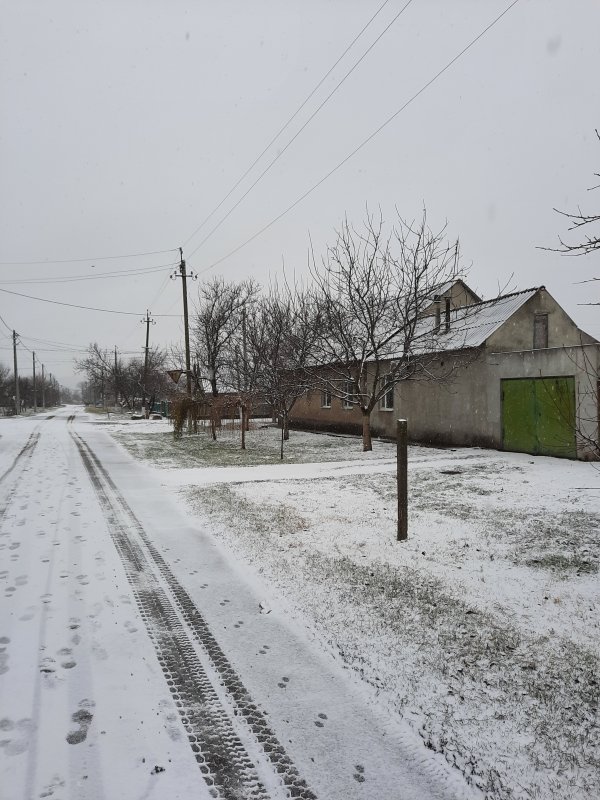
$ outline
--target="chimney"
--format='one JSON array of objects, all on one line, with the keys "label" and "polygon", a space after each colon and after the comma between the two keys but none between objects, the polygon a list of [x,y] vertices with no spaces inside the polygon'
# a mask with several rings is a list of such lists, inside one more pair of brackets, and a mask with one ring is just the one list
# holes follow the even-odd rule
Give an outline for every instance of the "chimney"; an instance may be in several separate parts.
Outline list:
[{"label": "chimney", "polygon": [[441,325],[441,299],[439,295],[434,296],[435,310],[435,325],[434,332],[438,333],[440,329]]},{"label": "chimney", "polygon": [[450,330],[450,304],[451,302],[449,297],[445,297],[445,331],[447,334]]}]

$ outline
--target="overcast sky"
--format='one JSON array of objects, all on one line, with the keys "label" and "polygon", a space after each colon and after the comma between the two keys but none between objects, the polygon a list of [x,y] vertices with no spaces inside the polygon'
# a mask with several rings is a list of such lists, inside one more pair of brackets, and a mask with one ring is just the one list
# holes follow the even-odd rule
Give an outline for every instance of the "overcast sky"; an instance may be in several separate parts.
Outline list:
[{"label": "overcast sky", "polygon": [[[246,180],[197,233],[198,228],[381,6],[384,0],[100,0],[0,1],[0,317],[0,361],[12,364],[9,329],[14,328],[63,385],[76,386],[71,353],[53,343],[84,349],[90,342],[141,354],[145,328],[139,321],[147,308],[157,317],[150,336],[163,346],[183,338],[180,317],[181,303],[181,283],[167,279],[182,244],[189,267],[205,278],[218,273],[231,280],[252,276],[264,283],[282,271],[305,274],[309,231],[318,254],[324,251],[343,215],[360,222],[366,205],[392,219],[395,206],[407,218],[418,216],[424,202],[433,228],[448,222],[449,237],[460,237],[468,284],[488,298],[507,284],[511,290],[544,284],[581,327],[600,338],[600,309],[578,305],[600,297],[594,285],[575,283],[599,274],[597,255],[570,259],[537,248],[556,245],[567,224],[552,209],[599,208],[600,194],[587,192],[600,168],[600,146],[593,130],[600,125],[600,3],[596,0],[520,0],[492,29],[351,159],[281,219],[231,256],[224,258],[287,209],[396,112],[509,5],[511,0],[413,0],[259,183],[203,244],[203,240],[407,3],[390,0]],[[131,316],[80,310],[6,294],[6,290],[51,300],[128,312]],[[32,282],[144,268],[148,273],[66,282]],[[23,374],[31,371],[31,353],[19,348]],[[100,260],[107,256],[168,251],[147,256]],[[43,265],[10,263],[46,261]]]}]

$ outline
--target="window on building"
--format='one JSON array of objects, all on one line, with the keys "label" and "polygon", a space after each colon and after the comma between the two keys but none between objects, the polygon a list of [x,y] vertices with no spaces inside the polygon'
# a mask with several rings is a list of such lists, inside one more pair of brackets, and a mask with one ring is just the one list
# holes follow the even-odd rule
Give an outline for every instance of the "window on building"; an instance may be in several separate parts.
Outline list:
[{"label": "window on building", "polygon": [[536,313],[534,316],[534,326],[533,349],[540,349],[548,347],[548,313]]},{"label": "window on building", "polygon": [[321,408],[331,408],[331,390],[323,390],[321,393]]},{"label": "window on building", "polygon": [[[394,410],[394,385],[392,384],[388,385],[386,389],[380,400],[380,410]],[[387,380],[384,376],[381,380],[382,389],[384,389],[387,382]]]},{"label": "window on building", "polygon": [[346,381],[344,389],[345,396],[343,400],[343,408],[347,409],[352,408],[354,404],[352,400],[354,397],[354,386],[352,381]]}]

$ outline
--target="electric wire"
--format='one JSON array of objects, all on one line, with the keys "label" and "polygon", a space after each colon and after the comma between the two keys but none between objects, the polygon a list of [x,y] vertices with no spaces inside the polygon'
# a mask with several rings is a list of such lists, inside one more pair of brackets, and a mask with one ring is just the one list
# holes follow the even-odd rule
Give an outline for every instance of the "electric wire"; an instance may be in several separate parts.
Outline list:
[{"label": "electric wire", "polygon": [[0,280],[0,285],[46,284],[53,283],[62,283],[122,277],[133,277],[141,275],[163,272],[174,267],[179,262],[172,262],[168,264],[158,265],[144,269],[136,269],[76,276],[65,276],[34,278]]},{"label": "electric wire", "polygon": [[283,155],[292,144],[300,135],[320,111],[371,51],[414,0],[408,0],[405,4],[376,38],[362,55],[347,72],[288,142],[274,157],[232,207],[207,234],[189,255],[194,255],[197,251],[216,231],[228,217],[232,214],[248,195]]},{"label": "electric wire", "polygon": [[441,69],[388,118],[341,161],[283,211],[255,233],[235,248],[203,269],[198,268],[198,274],[202,274],[214,268],[237,253],[265,232],[285,216],[318,188],[361,150],[433,84],[465,54],[517,4],[520,0],[513,0],[506,8]]},{"label": "electric wire", "polygon": [[3,316],[0,316],[0,320],[11,334],[13,329],[11,329],[2,317]]},{"label": "electric wire", "polygon": [[106,256],[88,257],[84,258],[47,260],[33,261],[0,261],[0,265],[8,266],[13,265],[21,265],[25,266],[30,265],[61,264],[92,261],[114,260],[164,254],[174,252],[178,252],[178,247],[165,250]]},{"label": "electric wire", "polygon": [[183,245],[185,247],[191,240],[204,226],[214,215],[228,199],[280,136],[287,128],[327,79],[349,51],[363,34],[388,3],[390,0],[385,0],[382,4],[350,43],[328,71],[320,80],[308,95],[265,147],[217,205],[185,241]]},{"label": "electric wire", "polygon": [[[123,311],[111,309],[106,309],[70,303],[33,296],[5,289],[0,289],[1,294],[2,293],[56,305],[105,313],[109,313],[122,315],[135,316],[143,315],[145,312],[139,312]],[[158,314],[154,316],[165,317],[180,317],[182,314]]]}]

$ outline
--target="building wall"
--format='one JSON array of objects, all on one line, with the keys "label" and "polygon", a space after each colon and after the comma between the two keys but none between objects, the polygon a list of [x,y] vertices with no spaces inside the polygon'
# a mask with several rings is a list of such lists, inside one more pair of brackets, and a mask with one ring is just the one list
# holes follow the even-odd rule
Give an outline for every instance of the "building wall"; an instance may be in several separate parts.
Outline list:
[{"label": "building wall", "polygon": [[[483,351],[480,357],[457,370],[449,384],[439,384],[432,381],[405,382],[396,387],[395,406],[393,420],[381,416],[381,412],[373,412],[373,427],[392,437],[396,418],[407,418],[409,439],[426,443],[465,446],[479,446],[502,449],[502,435],[501,381],[506,378],[575,377],[576,407],[579,428],[592,439],[598,439],[598,399],[597,378],[600,361],[598,344],[583,347],[556,348],[505,353]],[[578,458],[589,458],[593,454],[581,439],[577,447]]]},{"label": "building wall", "polygon": [[[456,280],[447,290],[440,295],[441,299],[439,305],[442,316],[445,309],[445,298],[450,298],[450,304],[452,309],[460,308],[471,304],[480,302],[480,298],[461,280]],[[422,316],[431,316],[435,314],[437,304],[434,300],[422,313]]]},{"label": "building wall", "polygon": [[322,408],[322,393],[317,390],[312,390],[297,400],[290,415],[290,425],[297,425],[310,430],[327,430],[342,433],[359,433],[362,429],[362,416],[359,409],[355,406],[349,409],[343,408],[342,399],[331,396],[331,408]]},{"label": "building wall", "polygon": [[522,351],[531,350],[534,345],[534,325],[535,313],[548,313],[548,347],[552,348],[564,346],[576,346],[582,343],[582,332],[560,306],[545,289],[541,289],[519,309],[494,333],[489,337],[486,343],[487,348],[492,351]]},{"label": "building wall", "polygon": [[[370,417],[373,435],[395,438],[397,418],[408,419],[408,431],[410,440],[435,445],[478,446],[502,449],[501,381],[506,378],[575,377],[578,424],[589,437],[598,439],[598,394],[597,383],[600,360],[599,345],[584,346],[560,347],[536,350],[528,349],[515,352],[496,352],[488,348],[457,354],[442,354],[437,361],[428,364],[433,380],[402,381],[395,389],[394,408],[390,412],[376,408]],[[343,409],[341,401],[332,396],[331,409],[321,408],[321,393],[314,391],[297,402],[292,414],[292,424],[309,429],[361,433],[361,414],[357,408]],[[578,441],[578,458],[590,458],[591,454],[585,443]],[[437,381],[450,373],[451,378]]]}]

